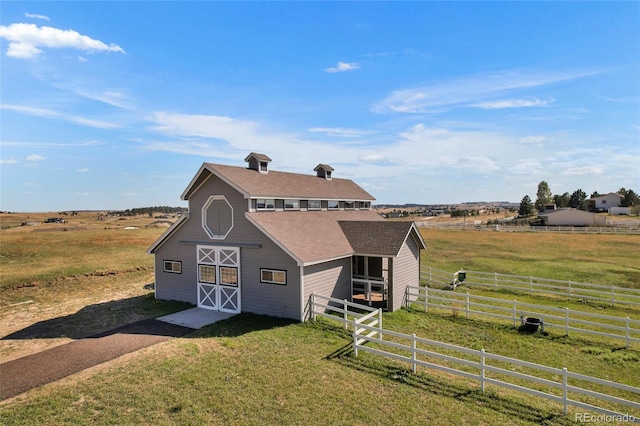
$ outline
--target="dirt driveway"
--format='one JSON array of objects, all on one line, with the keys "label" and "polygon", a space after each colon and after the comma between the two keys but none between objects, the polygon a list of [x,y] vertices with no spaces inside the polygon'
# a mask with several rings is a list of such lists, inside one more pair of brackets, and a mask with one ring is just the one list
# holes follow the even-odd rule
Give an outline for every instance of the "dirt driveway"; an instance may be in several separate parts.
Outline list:
[{"label": "dirt driveway", "polygon": [[0,401],[12,397],[34,388],[60,379],[88,368],[105,362],[174,337],[181,337],[195,331],[194,329],[168,323],[153,319],[146,319],[85,338],[81,339],[30,355],[0,364]]}]

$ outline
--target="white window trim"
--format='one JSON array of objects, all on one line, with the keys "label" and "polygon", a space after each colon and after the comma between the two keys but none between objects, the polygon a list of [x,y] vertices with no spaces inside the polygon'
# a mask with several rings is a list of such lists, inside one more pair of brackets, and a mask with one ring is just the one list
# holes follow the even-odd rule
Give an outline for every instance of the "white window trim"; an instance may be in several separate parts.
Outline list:
[{"label": "white window trim", "polygon": [[[181,261],[167,260],[163,260],[163,272],[181,274],[182,272],[182,263]],[[174,267],[175,265],[179,265],[179,270],[175,270]],[[171,269],[166,268],[167,264],[171,264]]]},{"label": "white window trim", "polygon": [[[275,211],[276,209],[276,204],[275,199],[270,199],[263,198],[259,199],[256,199],[256,211]],[[264,200],[265,207],[260,208],[258,204],[260,200]],[[271,201],[273,205],[273,207],[267,207],[269,201]]]},{"label": "white window trim", "polygon": [[[321,210],[322,208],[322,201],[320,200],[307,200],[307,210],[314,210],[312,211]],[[310,204],[312,202],[316,202],[318,203],[318,207],[311,207]]]},{"label": "white window trim", "polygon": [[[214,196],[210,196],[206,203],[203,205],[202,210],[201,218],[202,222],[202,227],[210,238],[211,239],[224,240],[232,230],[234,226],[234,212],[233,207],[226,198],[225,196],[219,195]],[[231,211],[231,224],[227,232],[223,235],[218,235],[213,233],[209,228],[207,224],[207,210],[211,203],[217,200],[221,200],[227,203]]]},{"label": "white window trim", "polygon": [[[263,283],[270,284],[283,285],[287,285],[287,271],[283,270],[264,268],[260,268],[260,282]],[[272,273],[272,277],[275,277],[275,273],[283,273],[284,275],[284,282],[280,282],[273,279],[271,280],[264,280],[263,277],[263,272],[268,272]]]},{"label": "white window trim", "polygon": [[[300,210],[300,200],[298,199],[285,199],[284,202],[284,210],[295,211]],[[295,207],[287,207],[287,202],[292,202],[297,204],[297,206]]]}]

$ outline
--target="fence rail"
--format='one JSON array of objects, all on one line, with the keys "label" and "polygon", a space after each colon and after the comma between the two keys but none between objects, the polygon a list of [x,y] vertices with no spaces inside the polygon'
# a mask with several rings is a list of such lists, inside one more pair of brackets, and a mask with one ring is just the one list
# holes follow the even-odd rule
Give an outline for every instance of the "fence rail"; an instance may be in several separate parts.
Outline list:
[{"label": "fence rail", "polygon": [[606,226],[586,226],[582,227],[570,226],[543,226],[492,224],[481,224],[458,222],[441,222],[419,221],[415,225],[422,228],[437,229],[462,229],[492,231],[509,232],[559,233],[580,234],[640,234],[640,226],[636,224],[625,224],[618,222],[614,224]]},{"label": "fence rail", "polygon": [[623,339],[627,349],[631,343],[640,343],[640,320],[592,313],[520,302],[513,300],[501,299],[442,290],[438,290],[426,287],[407,286],[405,296],[405,302],[407,306],[414,302],[423,307],[428,311],[429,307],[443,309],[448,309],[464,313],[468,319],[472,315],[484,316],[513,322],[513,326],[522,325],[525,317],[534,316],[542,320],[543,328],[555,328],[562,331],[568,336],[571,332],[588,334],[617,339]]},{"label": "fence rail", "polygon": [[382,309],[377,309],[364,305],[348,301],[347,299],[339,299],[320,295],[312,293],[309,300],[309,308],[310,319],[315,321],[318,316],[336,320],[343,324],[344,329],[348,329],[350,325],[354,327],[360,324],[366,324],[372,327],[374,326],[382,330]]},{"label": "fence rail", "polygon": [[536,277],[473,271],[464,271],[466,277],[464,282],[456,282],[455,275],[461,271],[453,273],[436,269],[431,267],[421,267],[421,283],[429,287],[444,289],[462,284],[469,287],[481,287],[494,290],[507,290],[526,293],[530,295],[543,294],[567,297],[568,299],[587,300],[640,307],[640,290],[629,288],[560,280]]},{"label": "fence rail", "polygon": [[[393,331],[382,328],[382,310],[372,308],[343,300],[312,294],[309,301],[311,320],[320,316],[343,323],[345,328],[352,326],[353,345],[355,357],[360,350],[409,363],[416,374],[418,366],[424,367],[479,381],[483,394],[487,384],[505,388],[548,399],[563,404],[563,414],[567,415],[569,406],[571,406],[625,419],[632,422],[640,422],[640,388],[571,372],[566,368],[559,369],[489,353],[484,350],[475,350]],[[600,401],[605,401],[638,410],[637,415],[631,415],[570,398],[572,394],[582,395]],[[574,385],[573,381],[585,382],[610,389],[626,392],[631,399],[626,399],[621,397]],[[538,375],[522,373],[519,367],[525,367]],[[550,393],[547,388],[555,389],[557,393]],[[478,360],[461,358],[464,355]],[[449,364],[458,364],[464,370]]]},{"label": "fence rail", "polygon": [[[551,400],[562,404],[564,415],[568,414],[568,405],[613,416],[620,416],[634,422],[640,422],[640,411],[637,417],[570,398],[570,394],[579,394],[598,400],[605,401],[640,410],[640,388],[570,372],[565,368],[560,369],[519,360],[489,353],[484,350],[476,350],[426,339],[385,329],[384,336],[395,340],[387,340],[377,337],[370,337],[364,332],[375,331],[374,327],[361,325],[353,330],[354,353],[357,357],[359,350],[410,363],[414,374],[420,366],[445,372],[470,379],[479,381],[483,393],[487,384],[502,387]],[[611,389],[617,389],[633,395],[631,400],[571,384],[568,379],[594,384]],[[556,394],[530,387],[533,383],[548,388],[557,389],[560,394]],[[476,361],[446,354],[445,351],[475,357]],[[518,372],[521,366],[535,372],[536,375]],[[468,368],[464,370],[448,365],[442,365],[449,363],[458,364]],[[506,364],[506,368],[490,364],[491,361]],[[446,362],[437,363],[428,359],[442,360]],[[379,347],[390,348],[396,352],[390,352]],[[377,346],[370,346],[365,343],[371,343]]]}]

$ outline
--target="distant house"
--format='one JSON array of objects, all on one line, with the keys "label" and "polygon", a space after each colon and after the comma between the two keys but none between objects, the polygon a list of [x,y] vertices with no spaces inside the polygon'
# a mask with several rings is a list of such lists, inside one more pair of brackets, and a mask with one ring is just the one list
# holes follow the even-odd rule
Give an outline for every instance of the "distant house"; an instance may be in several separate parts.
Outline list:
[{"label": "distant house", "polygon": [[372,196],[351,180],[335,178],[331,167],[322,163],[315,168],[316,175],[296,174],[269,170],[270,157],[252,152],[245,159],[249,167],[204,163],[180,197],[189,202],[189,212],[180,217],[147,251],[155,256],[155,290],[157,298],[188,301],[202,308],[234,313],[247,312],[304,320],[307,316],[307,304],[312,293],[374,305],[392,311],[401,308],[406,287],[419,285],[420,252],[426,245],[413,222],[387,222],[371,209]]},{"label": "distant house", "polygon": [[561,208],[555,210],[543,212],[539,214],[543,224],[553,226],[580,226],[601,225],[605,225],[605,217],[591,212],[570,208]]},{"label": "distant house", "polygon": [[602,212],[609,211],[610,208],[615,207],[619,207],[623,199],[622,195],[615,193],[610,193],[598,196],[588,200],[592,206],[591,210],[595,212]]}]

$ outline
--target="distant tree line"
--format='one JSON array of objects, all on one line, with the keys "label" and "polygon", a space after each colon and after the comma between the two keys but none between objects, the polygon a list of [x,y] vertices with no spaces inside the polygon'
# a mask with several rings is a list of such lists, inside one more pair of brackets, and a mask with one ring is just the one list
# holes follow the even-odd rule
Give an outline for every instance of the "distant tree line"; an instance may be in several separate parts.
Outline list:
[{"label": "distant tree line", "polygon": [[[538,185],[535,202],[532,202],[531,198],[526,194],[520,202],[519,215],[522,217],[527,217],[532,215],[536,212],[544,212],[547,205],[554,205],[558,208],[564,208],[568,207],[583,210],[588,210],[587,194],[580,188],[570,194],[567,192],[560,194],[553,195],[546,181],[541,181]],[[640,205],[640,199],[638,195],[635,191],[623,187],[616,192],[623,197],[621,201],[621,206],[627,207],[631,207]],[[596,198],[601,195],[596,191],[591,194],[590,199]]]},{"label": "distant tree line", "polygon": [[151,216],[155,213],[184,213],[188,212],[188,208],[184,207],[158,206],[152,207],[142,207],[130,209],[127,209],[123,211],[117,211],[109,212],[109,214],[119,214],[125,216],[133,216],[146,214]]}]

